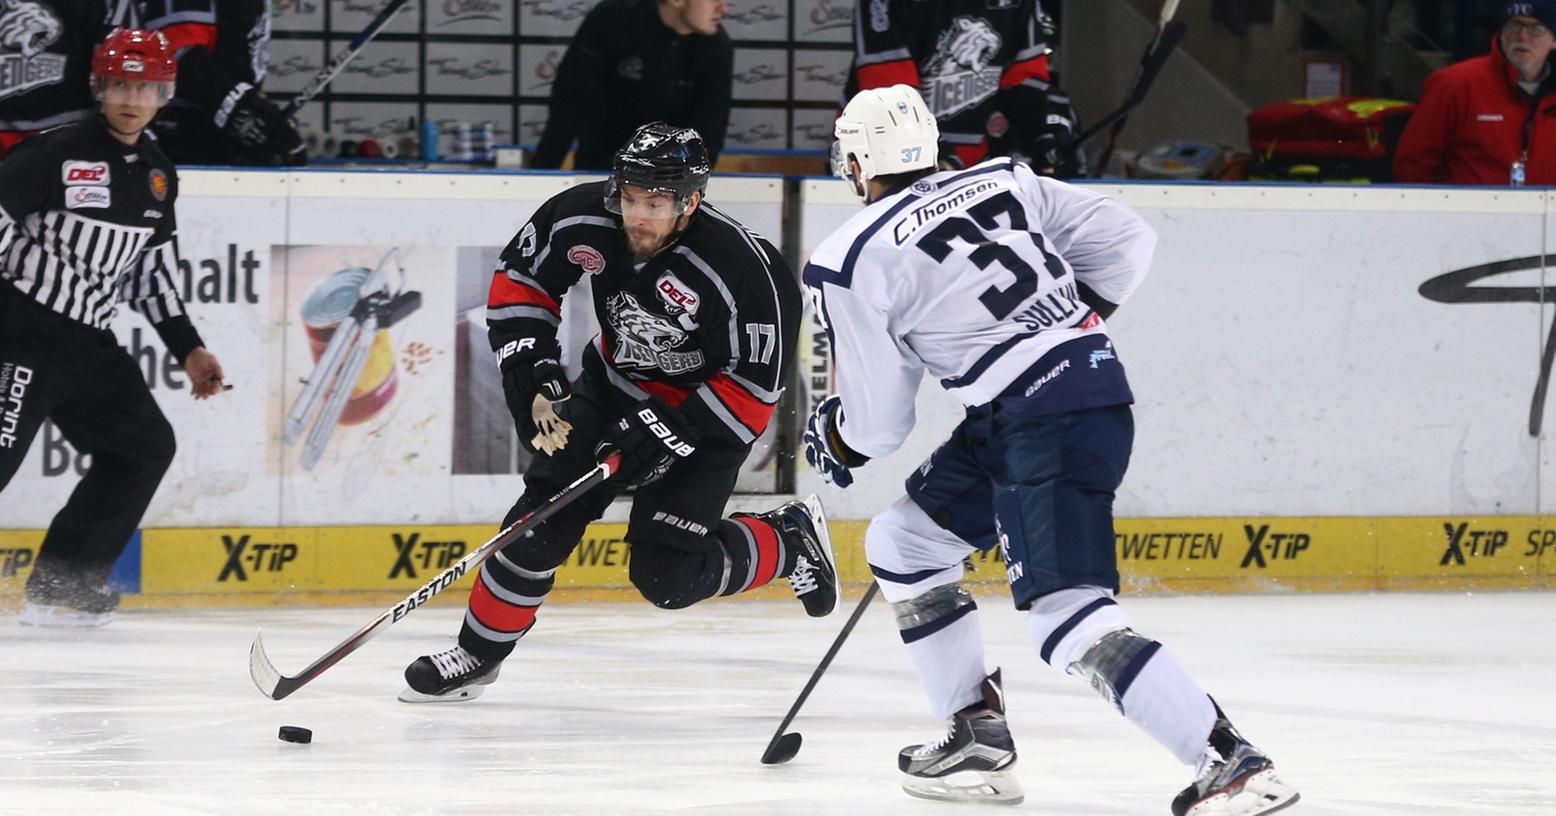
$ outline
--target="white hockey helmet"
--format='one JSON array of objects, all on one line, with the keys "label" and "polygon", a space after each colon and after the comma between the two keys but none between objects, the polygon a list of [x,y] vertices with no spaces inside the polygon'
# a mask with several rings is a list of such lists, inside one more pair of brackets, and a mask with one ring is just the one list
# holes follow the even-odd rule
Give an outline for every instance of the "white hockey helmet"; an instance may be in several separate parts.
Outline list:
[{"label": "white hockey helmet", "polygon": [[[856,181],[861,189],[874,177],[937,167],[938,125],[917,90],[905,83],[889,87],[861,91],[850,100],[835,124],[833,171],[839,178]],[[861,178],[852,179],[848,161],[850,155],[859,163]]]}]

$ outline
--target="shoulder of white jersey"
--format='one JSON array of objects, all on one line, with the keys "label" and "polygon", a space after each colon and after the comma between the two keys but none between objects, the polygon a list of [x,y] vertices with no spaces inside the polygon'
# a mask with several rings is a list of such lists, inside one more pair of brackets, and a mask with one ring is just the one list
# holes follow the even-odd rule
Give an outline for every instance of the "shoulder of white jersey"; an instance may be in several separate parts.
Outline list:
[{"label": "shoulder of white jersey", "polygon": [[[916,181],[873,202],[855,214],[821,243],[813,253],[807,266],[805,283],[817,287],[823,278],[851,288],[857,260],[871,250],[871,243],[880,244],[876,249],[896,249],[896,245],[879,239],[881,229],[914,203],[932,198],[943,191],[975,177],[1011,172],[1014,165],[1008,157],[996,157],[966,169],[939,171]],[[814,273],[811,267],[821,267]]]}]

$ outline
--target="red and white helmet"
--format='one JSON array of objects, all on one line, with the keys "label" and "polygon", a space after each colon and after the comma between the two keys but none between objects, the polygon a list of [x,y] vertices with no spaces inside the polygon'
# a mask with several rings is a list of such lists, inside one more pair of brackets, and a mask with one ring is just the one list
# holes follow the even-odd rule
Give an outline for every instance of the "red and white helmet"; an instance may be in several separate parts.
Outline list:
[{"label": "red and white helmet", "polygon": [[94,97],[100,96],[105,79],[120,79],[162,83],[166,86],[166,97],[170,98],[177,73],[177,63],[167,39],[162,33],[143,29],[115,28],[94,51],[91,69],[91,85]]}]

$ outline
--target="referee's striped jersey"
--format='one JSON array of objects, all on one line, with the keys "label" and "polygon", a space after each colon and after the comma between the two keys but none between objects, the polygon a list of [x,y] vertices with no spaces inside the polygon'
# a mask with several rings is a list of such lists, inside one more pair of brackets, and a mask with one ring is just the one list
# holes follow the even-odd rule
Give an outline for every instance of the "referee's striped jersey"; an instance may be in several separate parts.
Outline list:
[{"label": "referee's striped jersey", "polygon": [[83,122],[49,131],[21,143],[0,161],[0,281],[59,314],[93,328],[107,329],[120,301],[145,314],[179,362],[202,342],[186,315],[172,276],[178,269],[174,205],[178,188],[173,166],[147,135],[133,148],[114,139],[99,116]]}]

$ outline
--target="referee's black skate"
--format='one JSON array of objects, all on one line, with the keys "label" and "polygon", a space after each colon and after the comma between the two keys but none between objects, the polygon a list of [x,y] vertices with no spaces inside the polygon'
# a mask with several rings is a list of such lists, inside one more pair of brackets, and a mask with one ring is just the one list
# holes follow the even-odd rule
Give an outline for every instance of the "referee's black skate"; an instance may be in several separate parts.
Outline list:
[{"label": "referee's black skate", "polygon": [[1280,810],[1299,801],[1299,792],[1277,779],[1272,761],[1241,736],[1217,705],[1217,719],[1197,768],[1197,779],[1173,800],[1172,809],[1173,816],[1254,816]]},{"label": "referee's black skate", "polygon": [[21,624],[32,626],[84,627],[102,626],[112,621],[120,601],[120,594],[105,586],[77,575],[71,571],[44,566],[35,570],[26,584],[24,605],[18,619]]},{"label": "referee's black skate", "polygon": [[905,747],[899,754],[899,768],[903,773],[902,788],[910,795],[921,798],[948,801],[1015,805],[1023,802],[1024,794],[1018,781],[1011,772],[1017,756],[1007,725],[1000,673],[997,668],[981,685],[983,700],[953,714],[948,733],[936,742]]},{"label": "referee's black skate", "polygon": [[501,660],[484,660],[470,653],[460,645],[440,653],[419,657],[408,666],[404,673],[408,686],[397,698],[402,701],[412,703],[439,702],[461,702],[475,699],[483,693],[485,687],[497,679]]},{"label": "referee's black skate", "polygon": [[769,512],[754,515],[775,526],[785,546],[797,555],[794,566],[786,577],[797,598],[801,601],[809,616],[822,617],[832,614],[840,605],[840,589],[836,563],[826,519],[819,497],[812,495],[801,501],[790,501]]}]

